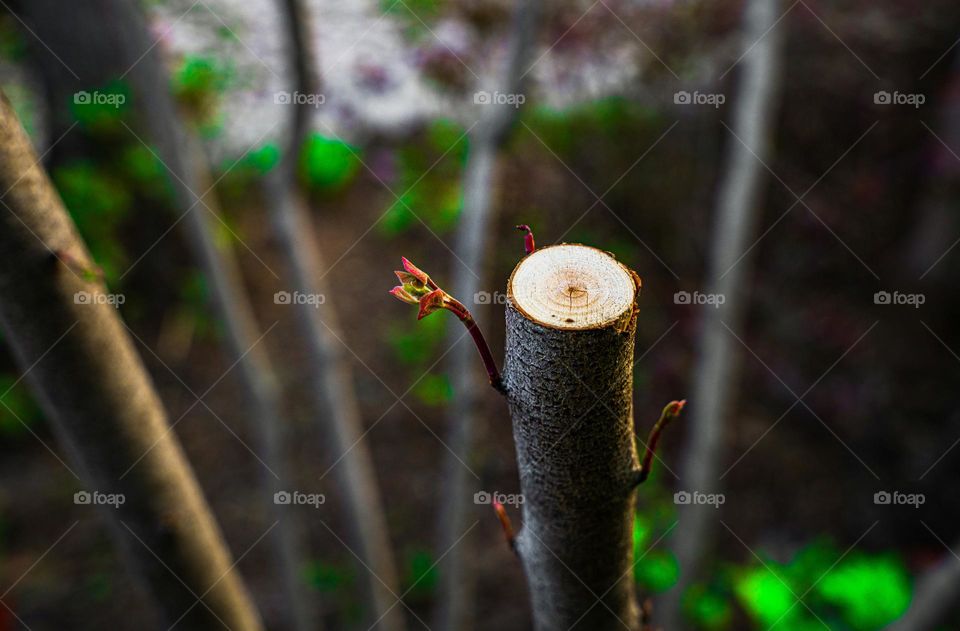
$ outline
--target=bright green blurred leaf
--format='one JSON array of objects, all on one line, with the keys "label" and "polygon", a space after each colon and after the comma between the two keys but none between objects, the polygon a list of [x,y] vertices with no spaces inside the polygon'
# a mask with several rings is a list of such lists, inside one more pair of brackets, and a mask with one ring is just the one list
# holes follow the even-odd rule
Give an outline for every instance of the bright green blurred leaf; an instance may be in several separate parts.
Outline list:
[{"label": "bright green blurred leaf", "polygon": [[301,172],[308,186],[312,189],[322,191],[338,191],[349,183],[359,170],[361,163],[358,157],[359,150],[340,140],[313,133],[308,138],[304,144],[300,162]]}]

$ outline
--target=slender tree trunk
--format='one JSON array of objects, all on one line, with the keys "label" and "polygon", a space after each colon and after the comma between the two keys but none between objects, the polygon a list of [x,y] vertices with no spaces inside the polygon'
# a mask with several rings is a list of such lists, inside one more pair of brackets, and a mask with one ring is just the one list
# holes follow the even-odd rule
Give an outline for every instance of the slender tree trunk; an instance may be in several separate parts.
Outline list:
[{"label": "slender tree trunk", "polygon": [[104,294],[103,286],[83,279],[94,264],[33,151],[5,98],[0,103],[0,186],[6,191],[0,221],[0,319],[13,350],[55,431],[92,491],[123,494],[126,500],[118,508],[104,507],[129,567],[157,602],[163,626],[207,631],[225,626],[236,631],[259,631],[262,626],[184,454],[168,424],[164,410],[114,307],[104,303],[76,301],[75,293]]},{"label": "slender tree trunk", "polygon": [[[744,17],[743,46],[748,50],[742,61],[742,75],[732,102],[735,108],[726,169],[718,193],[717,224],[713,239],[707,291],[725,296],[725,302],[717,308],[701,308],[703,320],[690,403],[689,439],[680,474],[681,483],[687,491],[716,492],[720,485],[719,468],[725,424],[735,401],[739,363],[738,343],[730,332],[741,330],[746,301],[744,287],[750,268],[747,252],[761,214],[760,199],[765,171],[764,164],[769,162],[782,65],[781,44],[787,24],[774,25],[781,15],[778,0],[747,0]],[[671,547],[679,562],[680,580],[655,609],[656,618],[670,631],[682,629],[680,613],[682,593],[697,576],[718,513],[713,507],[690,505],[678,505],[678,521]]]},{"label": "slender tree trunk", "polygon": [[[456,346],[450,353],[449,372],[453,377],[454,396],[448,415],[450,453],[446,459],[444,504],[440,510],[439,551],[445,553],[438,566],[441,583],[437,616],[437,628],[447,631],[466,631],[472,627],[473,577],[466,565],[472,541],[462,536],[469,528],[467,516],[471,506],[470,472],[463,464],[470,461],[475,439],[478,399],[488,388],[488,384],[477,377],[475,351],[464,336],[461,324],[451,319],[448,335],[449,343]],[[483,261],[497,210],[492,201],[497,152],[518,113],[518,108],[508,104],[482,104],[481,118],[471,136],[463,182],[464,204],[454,246],[459,259],[455,264],[453,294],[469,300],[480,290],[480,276],[484,271]],[[495,90],[505,94],[516,94],[523,90],[522,78],[535,43],[540,6],[539,0],[520,0],[515,8],[505,64],[497,79]]]},{"label": "slender tree trunk", "polygon": [[149,32],[139,8],[128,0],[94,0],[94,6],[50,0],[32,0],[25,10],[38,35],[71,65],[82,58],[83,64],[77,66],[80,78],[71,77],[58,59],[51,59],[39,50],[52,95],[95,89],[123,74],[133,87],[133,98],[148,132],[144,141],[154,141],[157,153],[171,175],[175,211],[182,220],[188,242],[211,290],[214,311],[224,325],[226,350],[231,363],[236,362],[242,388],[251,412],[249,416],[256,437],[255,448],[262,463],[256,463],[263,481],[259,494],[266,513],[278,523],[270,536],[292,627],[300,631],[317,628],[305,591],[307,587],[297,568],[301,556],[295,518],[272,500],[275,492],[283,489],[283,480],[288,479],[282,454],[283,424],[280,387],[249,298],[231,244],[217,238],[219,206],[212,191],[209,164],[202,147],[182,118],[170,93],[168,74],[163,65],[161,50]]},{"label": "slender tree trunk", "polygon": [[562,245],[541,249],[522,260],[509,280],[506,313],[506,353],[504,377],[513,425],[523,498],[523,528],[515,543],[529,583],[535,628],[539,631],[637,629],[640,623],[633,578],[632,532],[638,464],[632,415],[633,355],[636,324],[635,301],[639,285],[633,274],[607,254],[586,246]]},{"label": "slender tree trunk", "polygon": [[[346,502],[346,522],[350,528],[347,541],[358,558],[357,572],[364,587],[365,614],[374,627],[387,631],[401,631],[404,627],[403,607],[398,604],[399,584],[383,506],[371,452],[364,440],[363,424],[352,380],[346,349],[341,346],[343,336],[334,305],[324,299],[323,304],[293,304],[299,334],[306,347],[308,358],[305,368],[309,380],[314,414],[328,438],[331,456],[338,459],[332,470],[336,485]],[[292,113],[291,133],[280,164],[266,175],[263,182],[263,195],[286,271],[290,275],[289,290],[303,295],[316,294],[329,298],[334,297],[321,275],[324,266],[305,198],[299,186],[296,170],[301,145],[309,129],[310,107],[303,105],[286,105]],[[296,90],[303,94],[316,93],[319,83],[313,69],[315,63],[310,46],[310,28],[304,8],[298,0],[284,0],[279,4],[285,21]]]}]

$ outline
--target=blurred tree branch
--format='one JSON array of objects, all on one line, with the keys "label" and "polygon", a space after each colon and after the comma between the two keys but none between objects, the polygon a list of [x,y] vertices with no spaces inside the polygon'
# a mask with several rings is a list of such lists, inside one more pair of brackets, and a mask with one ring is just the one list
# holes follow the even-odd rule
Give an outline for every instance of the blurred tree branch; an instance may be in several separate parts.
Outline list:
[{"label": "blurred tree branch", "polygon": [[[731,333],[742,329],[747,293],[744,288],[749,270],[749,258],[745,256],[761,215],[761,198],[765,165],[770,159],[783,62],[782,53],[785,24],[777,26],[781,4],[776,0],[746,0],[743,22],[743,68],[733,100],[733,125],[729,139],[725,171],[719,188],[707,287],[710,294],[725,295],[726,301],[717,308],[707,307],[700,309],[703,319],[690,399],[689,437],[679,478],[686,490],[712,493],[719,485],[719,465],[726,423],[735,402],[740,353],[732,347],[734,340]],[[682,593],[696,579],[706,553],[716,512],[711,506],[678,505],[678,525],[672,540],[672,549],[679,562],[680,580],[663,598],[664,603],[656,608],[663,616],[659,624],[672,631],[684,628],[680,612]]]},{"label": "blurred tree branch", "polygon": [[[295,518],[272,500],[275,492],[283,489],[282,483],[289,480],[282,452],[283,419],[279,384],[258,324],[230,241],[216,237],[221,224],[208,161],[184,114],[178,108],[168,88],[170,81],[158,48],[137,5],[123,0],[97,0],[97,11],[110,16],[110,20],[89,20],[90,7],[47,0],[31,2],[26,10],[39,35],[68,59],[82,59],[90,74],[83,77],[78,89],[89,90],[105,83],[121,72],[131,83],[134,97],[158,158],[170,173],[176,213],[183,219],[187,239],[211,291],[214,311],[223,323],[227,356],[237,365],[242,388],[252,410],[248,421],[255,431],[257,451],[265,466],[258,464],[263,486],[257,493],[268,514],[278,522],[271,540],[289,610],[298,631],[314,628],[297,566],[300,556]],[[70,79],[61,73],[59,81]]]},{"label": "blurred tree branch", "polygon": [[225,625],[238,631],[260,631],[263,627],[185,455],[169,425],[166,414],[114,306],[103,302],[77,299],[79,293],[95,296],[106,294],[104,286],[76,273],[76,269],[94,269],[94,264],[5,97],[0,97],[0,185],[6,191],[0,221],[0,317],[8,342],[60,440],[91,491],[122,494],[126,501],[103,509],[127,566],[157,603],[164,627],[177,625],[186,629],[213,629]]},{"label": "blurred tree branch", "polygon": [[[372,625],[385,631],[398,631],[404,628],[403,610],[398,605],[399,584],[382,501],[371,452],[364,440],[363,424],[345,349],[340,346],[343,335],[334,306],[325,300],[320,305],[294,304],[297,327],[309,356],[306,366],[314,415],[328,437],[331,455],[337,459],[332,472],[346,502],[349,531],[348,540],[357,547],[357,573],[364,577],[365,613]],[[292,277],[291,289],[302,294],[333,297],[322,273],[324,266],[305,197],[299,186],[297,168],[301,146],[310,127],[310,106],[304,103],[291,103],[291,121],[290,137],[283,148],[280,163],[267,173],[263,181],[263,196],[285,268]],[[299,0],[282,0],[279,4],[283,14],[294,78],[294,90],[303,95],[316,94],[321,85],[314,67],[316,59],[311,47],[309,23],[305,8]]]}]

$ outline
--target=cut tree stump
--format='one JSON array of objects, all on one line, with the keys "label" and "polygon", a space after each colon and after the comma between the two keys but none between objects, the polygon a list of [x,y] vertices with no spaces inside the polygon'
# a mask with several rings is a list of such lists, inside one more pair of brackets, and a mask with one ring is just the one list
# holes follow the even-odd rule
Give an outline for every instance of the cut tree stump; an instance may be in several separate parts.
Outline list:
[{"label": "cut tree stump", "polygon": [[566,244],[542,248],[522,259],[511,276],[507,287],[505,383],[512,420],[523,496],[523,528],[514,543],[529,583],[535,628],[540,631],[638,629],[640,614],[633,581],[632,525],[635,507],[634,488],[639,468],[632,415],[633,356],[639,277],[606,253],[588,246]]}]

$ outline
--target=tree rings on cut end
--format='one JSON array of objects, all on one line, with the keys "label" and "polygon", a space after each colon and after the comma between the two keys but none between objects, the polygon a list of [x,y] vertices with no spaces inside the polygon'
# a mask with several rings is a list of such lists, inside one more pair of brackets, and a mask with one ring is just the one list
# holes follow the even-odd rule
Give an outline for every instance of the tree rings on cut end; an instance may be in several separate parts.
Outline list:
[{"label": "tree rings on cut end", "polygon": [[515,269],[508,283],[508,295],[514,307],[530,320],[548,327],[567,330],[580,330],[605,328],[631,315],[638,288],[630,271],[609,254],[592,247],[575,244],[562,244],[539,249],[523,259]]}]

